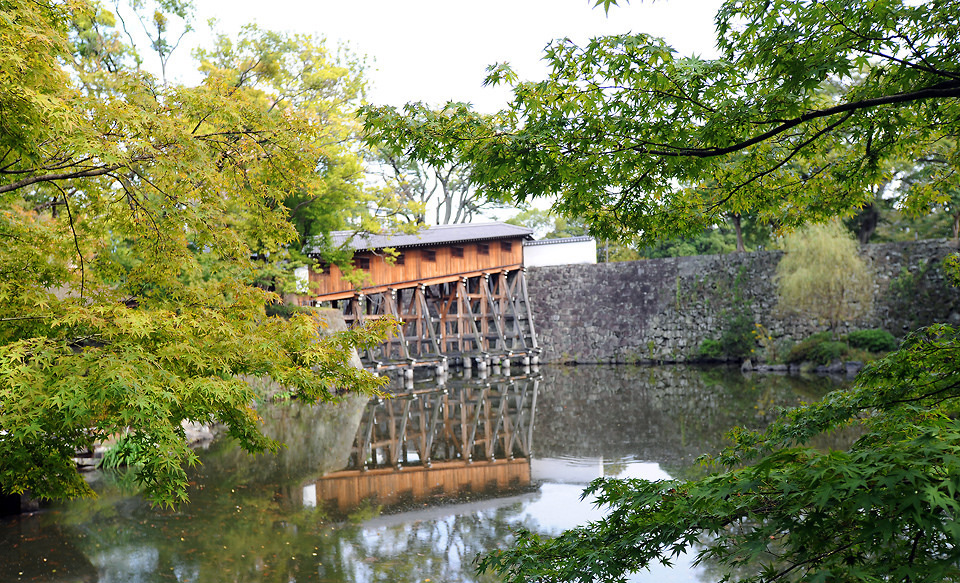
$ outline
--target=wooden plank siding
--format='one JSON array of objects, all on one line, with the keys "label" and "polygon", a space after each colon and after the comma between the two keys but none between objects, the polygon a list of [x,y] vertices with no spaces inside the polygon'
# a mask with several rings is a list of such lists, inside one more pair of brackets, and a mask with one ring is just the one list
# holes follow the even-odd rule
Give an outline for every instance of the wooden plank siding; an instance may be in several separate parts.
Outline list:
[{"label": "wooden plank siding", "polygon": [[499,492],[527,487],[531,484],[530,459],[512,459],[472,464],[462,461],[436,463],[430,468],[383,469],[364,471],[343,471],[326,475],[315,482],[317,499],[324,501],[325,507],[342,512],[348,512],[368,500],[388,507],[403,502],[418,502],[437,497],[454,497],[470,493]]},{"label": "wooden plank siding", "polygon": [[354,265],[363,268],[369,276],[359,289],[343,279],[341,270],[335,265],[325,266],[323,273],[311,268],[310,279],[315,301],[321,302],[351,297],[356,293],[378,293],[390,288],[404,288],[422,284],[430,285],[483,274],[519,269],[523,262],[522,236],[516,238],[397,249],[401,255],[394,264],[388,264],[383,254],[370,251],[357,251],[354,257]]}]

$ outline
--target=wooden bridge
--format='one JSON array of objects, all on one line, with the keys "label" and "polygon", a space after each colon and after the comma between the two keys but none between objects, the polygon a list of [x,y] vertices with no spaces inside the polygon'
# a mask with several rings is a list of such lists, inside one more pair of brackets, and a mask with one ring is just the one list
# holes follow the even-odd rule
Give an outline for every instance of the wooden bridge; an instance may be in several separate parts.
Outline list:
[{"label": "wooden bridge", "polygon": [[434,497],[520,489],[530,485],[531,438],[539,386],[539,375],[474,379],[457,387],[407,391],[388,399],[374,399],[368,404],[359,426],[347,468],[324,476],[316,481],[316,499],[340,511],[348,511],[370,498],[383,506],[409,500],[422,500]]},{"label": "wooden bridge", "polygon": [[333,307],[342,311],[348,324],[361,323],[368,319],[392,316],[399,321],[396,332],[387,342],[363,355],[366,366],[376,369],[407,368],[430,366],[445,368],[451,358],[465,367],[518,360],[528,364],[537,360],[540,351],[527,292],[523,259],[523,240],[531,238],[531,229],[498,223],[486,224],[445,225],[426,228],[415,235],[392,235],[356,236],[350,232],[337,232],[330,234],[334,245],[351,247],[354,251],[353,266],[365,275],[363,283],[357,285],[348,280],[337,266],[325,263],[320,248],[306,249],[320,263],[310,273],[310,305]]}]

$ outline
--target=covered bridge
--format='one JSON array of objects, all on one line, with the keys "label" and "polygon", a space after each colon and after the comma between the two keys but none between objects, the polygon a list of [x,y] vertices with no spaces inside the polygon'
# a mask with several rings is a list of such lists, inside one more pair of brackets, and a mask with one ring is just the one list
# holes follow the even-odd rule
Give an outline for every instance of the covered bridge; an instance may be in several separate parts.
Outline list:
[{"label": "covered bridge", "polygon": [[310,304],[339,308],[349,324],[392,314],[401,321],[396,334],[378,349],[368,351],[363,360],[373,369],[442,365],[452,356],[468,367],[474,360],[482,366],[491,361],[533,358],[539,353],[527,295],[523,264],[523,241],[531,239],[532,229],[500,223],[431,226],[413,234],[359,235],[349,231],[330,233],[334,246],[347,245],[354,250],[353,266],[366,274],[361,284],[349,282],[338,267],[325,261],[320,248],[306,248],[306,252],[319,263],[310,272]]}]

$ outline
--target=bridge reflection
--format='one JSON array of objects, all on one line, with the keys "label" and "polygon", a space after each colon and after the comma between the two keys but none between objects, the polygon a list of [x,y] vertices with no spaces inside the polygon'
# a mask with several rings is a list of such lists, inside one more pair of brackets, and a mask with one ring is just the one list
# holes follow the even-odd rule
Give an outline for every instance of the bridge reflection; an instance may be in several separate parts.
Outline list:
[{"label": "bridge reflection", "polygon": [[446,386],[413,389],[385,398],[372,399],[367,405],[360,421],[346,468],[325,475],[304,487],[303,504],[310,506],[320,500],[331,510],[347,512],[367,501],[386,506],[443,498],[454,498],[468,495],[516,492],[531,484],[530,457],[533,426],[540,380],[539,373],[514,376],[452,381]]}]

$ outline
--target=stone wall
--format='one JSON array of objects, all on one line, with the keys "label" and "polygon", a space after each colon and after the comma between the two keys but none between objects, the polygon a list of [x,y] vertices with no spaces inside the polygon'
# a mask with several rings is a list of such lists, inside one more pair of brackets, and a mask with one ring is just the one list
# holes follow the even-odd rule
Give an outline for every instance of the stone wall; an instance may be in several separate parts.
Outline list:
[{"label": "stone wall", "polygon": [[[767,329],[775,344],[785,347],[828,326],[811,318],[784,315],[778,312],[774,275],[782,252],[767,252],[672,258],[628,262],[529,268],[527,275],[528,288],[544,362],[597,363],[624,362],[683,362],[694,354],[704,338],[718,338],[730,316],[742,312]],[[898,337],[919,326],[935,322],[960,323],[960,292],[944,279],[941,264],[945,256],[957,250],[944,239],[914,242],[866,245],[861,252],[875,276],[873,311],[859,320],[841,323],[841,331],[882,327]]]}]

